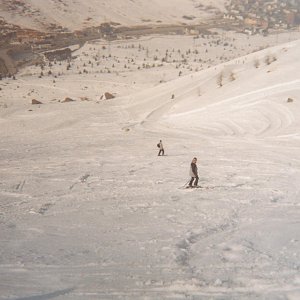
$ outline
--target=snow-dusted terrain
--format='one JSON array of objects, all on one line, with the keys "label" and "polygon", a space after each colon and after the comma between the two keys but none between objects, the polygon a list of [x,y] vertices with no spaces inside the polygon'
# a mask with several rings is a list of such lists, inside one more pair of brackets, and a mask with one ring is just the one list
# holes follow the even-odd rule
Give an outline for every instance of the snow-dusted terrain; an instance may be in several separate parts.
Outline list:
[{"label": "snow-dusted terrain", "polygon": [[[3,79],[0,85],[0,299],[36,300],[41,299],[280,299],[296,300],[300,298],[300,233],[299,229],[300,137],[300,83],[299,40],[273,47],[207,69],[197,72],[182,69],[182,76],[178,76],[179,69],[167,65],[143,70],[138,69],[144,63],[139,51],[146,57],[154,55],[158,37],[139,47],[140,41],[135,42],[136,56],[131,56],[132,42],[102,46],[101,42],[89,44],[75,52],[70,71],[66,71],[66,62],[51,66],[52,75],[46,76],[51,67],[45,66],[43,78],[37,78],[41,71],[39,67],[30,67],[17,74],[17,80]],[[189,165],[195,155],[198,159],[201,189],[187,190],[183,188],[189,177]],[[158,158],[156,145],[160,138],[164,143],[166,156]],[[111,100],[102,100],[101,95],[106,91],[114,93],[117,97]],[[92,71],[91,65],[97,66],[97,53],[101,59],[101,72]],[[31,105],[32,98],[41,101],[42,105]],[[79,74],[84,63],[88,73]],[[77,101],[62,102],[67,96]],[[112,59],[117,70],[113,72]]]},{"label": "snow-dusted terrain", "polygon": [[48,28],[52,24],[58,25],[71,30],[81,29],[85,27],[98,26],[102,23],[107,22],[116,22],[125,25],[173,23],[198,23],[214,16],[225,10],[224,6],[225,0],[211,0],[207,1],[201,0],[166,0],[162,1],[158,0],[109,0],[49,0],[45,1],[37,0],[16,1],[8,0],[1,0],[0,7],[0,17],[4,18],[11,23],[39,30]]}]

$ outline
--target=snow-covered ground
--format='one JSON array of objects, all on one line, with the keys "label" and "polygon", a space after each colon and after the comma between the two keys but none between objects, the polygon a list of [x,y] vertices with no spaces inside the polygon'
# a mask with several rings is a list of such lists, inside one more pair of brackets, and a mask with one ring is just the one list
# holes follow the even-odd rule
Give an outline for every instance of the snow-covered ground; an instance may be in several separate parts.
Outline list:
[{"label": "snow-covered ground", "polygon": [[102,23],[107,22],[116,22],[123,25],[152,24],[159,24],[164,23],[175,24],[181,24],[185,23],[196,24],[225,11],[225,0],[166,0],[162,1],[158,0],[109,0],[49,0],[45,1],[37,0],[16,1],[8,0],[1,0],[0,7],[0,16],[12,23],[23,27],[34,28],[38,30],[42,28],[48,28],[51,23],[72,30],[81,29],[85,27],[98,26]]},{"label": "snow-covered ground", "polygon": [[[27,68],[17,75],[17,80],[7,79],[0,81],[0,272],[0,299],[79,299],[282,299],[295,300],[300,298],[300,233],[299,229],[300,135],[300,83],[299,40],[263,50],[208,68],[206,63],[200,62],[174,37],[174,63],[148,68],[144,66],[156,51],[156,43],[163,44],[158,36],[148,41],[137,41],[132,49],[132,42],[104,45],[101,41],[86,45],[75,53],[78,57],[70,62],[70,70],[66,71],[67,63],[44,66],[42,79],[40,67]],[[198,159],[201,189],[182,189],[189,178],[189,165],[195,155]],[[184,52],[191,70],[181,67],[176,68],[178,49]],[[167,155],[158,158],[156,145],[161,138]],[[117,95],[111,100],[99,99],[106,90]],[[158,53],[160,59],[173,46],[169,48],[160,47]],[[42,105],[30,105],[32,99],[43,101]],[[66,96],[77,101],[63,103]],[[188,44],[188,37],[182,37],[184,44]],[[249,53],[256,48],[251,44]]]}]

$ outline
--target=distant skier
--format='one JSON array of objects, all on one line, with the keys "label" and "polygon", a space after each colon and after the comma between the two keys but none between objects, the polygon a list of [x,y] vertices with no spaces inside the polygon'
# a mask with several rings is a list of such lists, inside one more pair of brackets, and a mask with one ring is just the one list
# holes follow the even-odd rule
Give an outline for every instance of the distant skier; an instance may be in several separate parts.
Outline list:
[{"label": "distant skier", "polygon": [[191,179],[189,183],[189,187],[193,187],[193,181],[195,180],[194,184],[195,188],[198,184],[199,177],[198,176],[197,159],[198,158],[194,157],[191,163],[190,169],[190,173]]},{"label": "distant skier", "polygon": [[160,140],[160,141],[157,145],[157,146],[159,149],[159,151],[158,156],[162,155],[160,154],[164,155],[164,148],[162,142],[162,140]]}]

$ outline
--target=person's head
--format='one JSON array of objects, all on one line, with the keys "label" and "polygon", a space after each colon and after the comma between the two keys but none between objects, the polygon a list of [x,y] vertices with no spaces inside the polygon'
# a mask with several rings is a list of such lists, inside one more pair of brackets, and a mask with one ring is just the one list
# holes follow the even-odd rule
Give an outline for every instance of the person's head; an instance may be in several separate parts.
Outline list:
[{"label": "person's head", "polygon": [[197,158],[195,156],[192,161],[193,163],[197,163]]}]

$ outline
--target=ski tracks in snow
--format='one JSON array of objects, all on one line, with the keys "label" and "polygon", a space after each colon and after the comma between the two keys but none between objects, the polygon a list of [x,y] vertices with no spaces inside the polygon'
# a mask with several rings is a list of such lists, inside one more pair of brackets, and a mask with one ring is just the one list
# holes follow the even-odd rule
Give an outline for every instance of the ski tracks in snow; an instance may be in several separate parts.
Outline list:
[{"label": "ski tracks in snow", "polygon": [[[195,126],[203,133],[223,135],[253,135],[257,136],[274,135],[280,134],[280,131],[292,125],[295,120],[293,112],[283,104],[268,100],[270,96],[282,93],[300,89],[300,80],[295,80],[269,86],[228,98],[206,106],[185,112],[167,114],[173,106],[183,101],[186,101],[188,96],[200,86],[211,79],[209,79],[189,89],[183,93],[176,96],[176,99],[169,101],[161,105],[148,114],[140,124],[149,128],[156,128],[158,123],[168,131],[168,127],[174,127],[168,123],[174,124],[178,130],[185,130],[189,135],[189,122],[185,122],[186,118],[194,120]],[[184,122],[177,123],[181,118]],[[164,92],[161,97],[168,93]],[[206,118],[209,113],[210,119]]]}]

